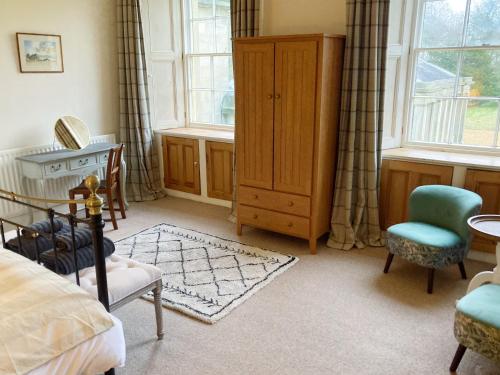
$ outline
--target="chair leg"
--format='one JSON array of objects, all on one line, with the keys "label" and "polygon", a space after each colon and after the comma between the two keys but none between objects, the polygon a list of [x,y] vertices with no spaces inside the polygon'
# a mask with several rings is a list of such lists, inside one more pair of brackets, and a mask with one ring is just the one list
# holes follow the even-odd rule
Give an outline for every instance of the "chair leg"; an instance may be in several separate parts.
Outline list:
[{"label": "chair leg", "polygon": [[427,293],[432,295],[433,291],[434,273],[435,269],[433,268],[429,268],[428,271],[428,278]]},{"label": "chair leg", "polygon": [[[69,210],[71,214],[76,215],[77,211],[77,205],[72,203],[73,204],[69,204]],[[75,194],[74,192],[70,190],[69,193],[69,198],[70,200],[74,200],[75,198]]]},{"label": "chair leg", "polygon": [[467,279],[467,276],[464,264],[463,262],[459,262],[458,264],[460,271],[462,279]]},{"label": "chair leg", "polygon": [[162,284],[161,280],[158,280],[157,285],[155,289],[153,289],[154,298],[155,310],[157,329],[157,333],[158,341],[162,339],[164,335],[163,325],[162,304],[161,296],[162,288]]},{"label": "chair leg", "polygon": [[450,368],[449,367],[450,372],[455,372],[457,369],[460,363],[467,348],[461,344],[459,344],[459,345],[456,352],[452,362]]},{"label": "chair leg", "polygon": [[108,190],[106,196],[107,194],[107,202],[114,230],[117,230],[118,228],[116,217],[114,209],[113,195],[111,190]]},{"label": "chair leg", "polygon": [[116,192],[117,198],[120,210],[122,219],[126,219],[125,206],[121,190],[119,184],[117,185]]},{"label": "chair leg", "polygon": [[387,258],[386,263],[384,269],[384,273],[388,273],[390,266],[395,255],[389,252]]},{"label": "chair leg", "polygon": [[[85,205],[85,208],[86,218],[90,218],[90,214],[88,209]],[[89,194],[84,194],[83,196],[83,200],[84,198],[85,200],[89,198]]]}]

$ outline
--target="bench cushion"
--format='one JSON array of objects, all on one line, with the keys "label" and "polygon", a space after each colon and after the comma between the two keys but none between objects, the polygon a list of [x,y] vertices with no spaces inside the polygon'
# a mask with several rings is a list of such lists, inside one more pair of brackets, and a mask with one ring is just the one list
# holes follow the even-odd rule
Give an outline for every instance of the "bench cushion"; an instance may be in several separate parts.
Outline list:
[{"label": "bench cushion", "polygon": [[[109,300],[110,306],[126,297],[156,281],[161,279],[161,270],[154,266],[142,263],[113,254],[106,258],[106,264]],[[97,297],[97,287],[95,271],[95,267],[89,267],[80,271],[80,287]],[[74,273],[64,277],[76,282]]]}]

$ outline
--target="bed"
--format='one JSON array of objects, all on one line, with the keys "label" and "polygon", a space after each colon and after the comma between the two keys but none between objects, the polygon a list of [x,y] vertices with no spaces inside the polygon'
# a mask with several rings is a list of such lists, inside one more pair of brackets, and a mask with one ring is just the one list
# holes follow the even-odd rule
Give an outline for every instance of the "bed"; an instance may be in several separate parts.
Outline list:
[{"label": "bed", "polygon": [[9,251],[0,251],[0,373],[13,374],[92,374],[101,373],[113,368],[123,366],[125,362],[125,342],[121,322],[106,311],[103,305],[91,295],[70,281],[19,255]]}]

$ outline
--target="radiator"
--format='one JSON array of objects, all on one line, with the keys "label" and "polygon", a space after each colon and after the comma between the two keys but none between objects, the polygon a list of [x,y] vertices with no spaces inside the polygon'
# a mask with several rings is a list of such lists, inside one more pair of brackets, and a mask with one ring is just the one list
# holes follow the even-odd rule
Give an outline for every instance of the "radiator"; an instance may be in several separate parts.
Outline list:
[{"label": "radiator", "polygon": [[[34,146],[0,151],[0,188],[18,193],[26,194],[34,196],[42,196],[39,185],[39,181],[33,180],[27,180],[27,191],[23,183],[22,174],[20,164],[15,158],[22,156],[58,150],[64,148],[57,142],[52,145]],[[64,178],[46,180],[46,187],[47,197],[58,199],[67,199],[69,189],[78,185],[81,181],[81,177],[62,177]],[[28,213],[27,209],[23,208],[3,200],[0,200],[0,217],[10,218],[19,216]],[[92,137],[91,143],[115,143],[115,134],[111,134]]]}]

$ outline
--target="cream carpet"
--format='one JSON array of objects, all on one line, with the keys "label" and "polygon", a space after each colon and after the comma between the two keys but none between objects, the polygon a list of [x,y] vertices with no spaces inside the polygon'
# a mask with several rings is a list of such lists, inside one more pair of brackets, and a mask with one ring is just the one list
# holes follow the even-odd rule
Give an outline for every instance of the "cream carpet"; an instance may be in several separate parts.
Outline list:
[{"label": "cream carpet", "polygon": [[[164,309],[165,337],[163,341],[155,341],[154,307],[150,302],[139,299],[114,312],[123,322],[127,344],[127,365],[116,374],[232,374],[315,374],[448,374],[448,368],[457,346],[452,330],[455,300],[464,294],[469,280],[460,280],[457,266],[436,273],[434,295],[426,294],[426,271],[396,258],[388,275],[382,273],[386,255],[385,249],[368,249],[343,252],[326,248],[323,240],[316,256],[309,255],[306,241],[246,227],[241,238],[236,235],[234,225],[226,220],[229,209],[173,198],[166,198],[156,202],[132,204],[127,220],[118,220],[119,230],[113,231],[107,222],[106,234],[116,241],[158,223],[166,222],[299,257],[298,263],[215,325],[208,325],[171,310]],[[458,374],[485,375],[500,374],[500,368],[479,355],[467,350],[459,369]],[[466,260],[468,275],[492,268],[487,264]]]}]

